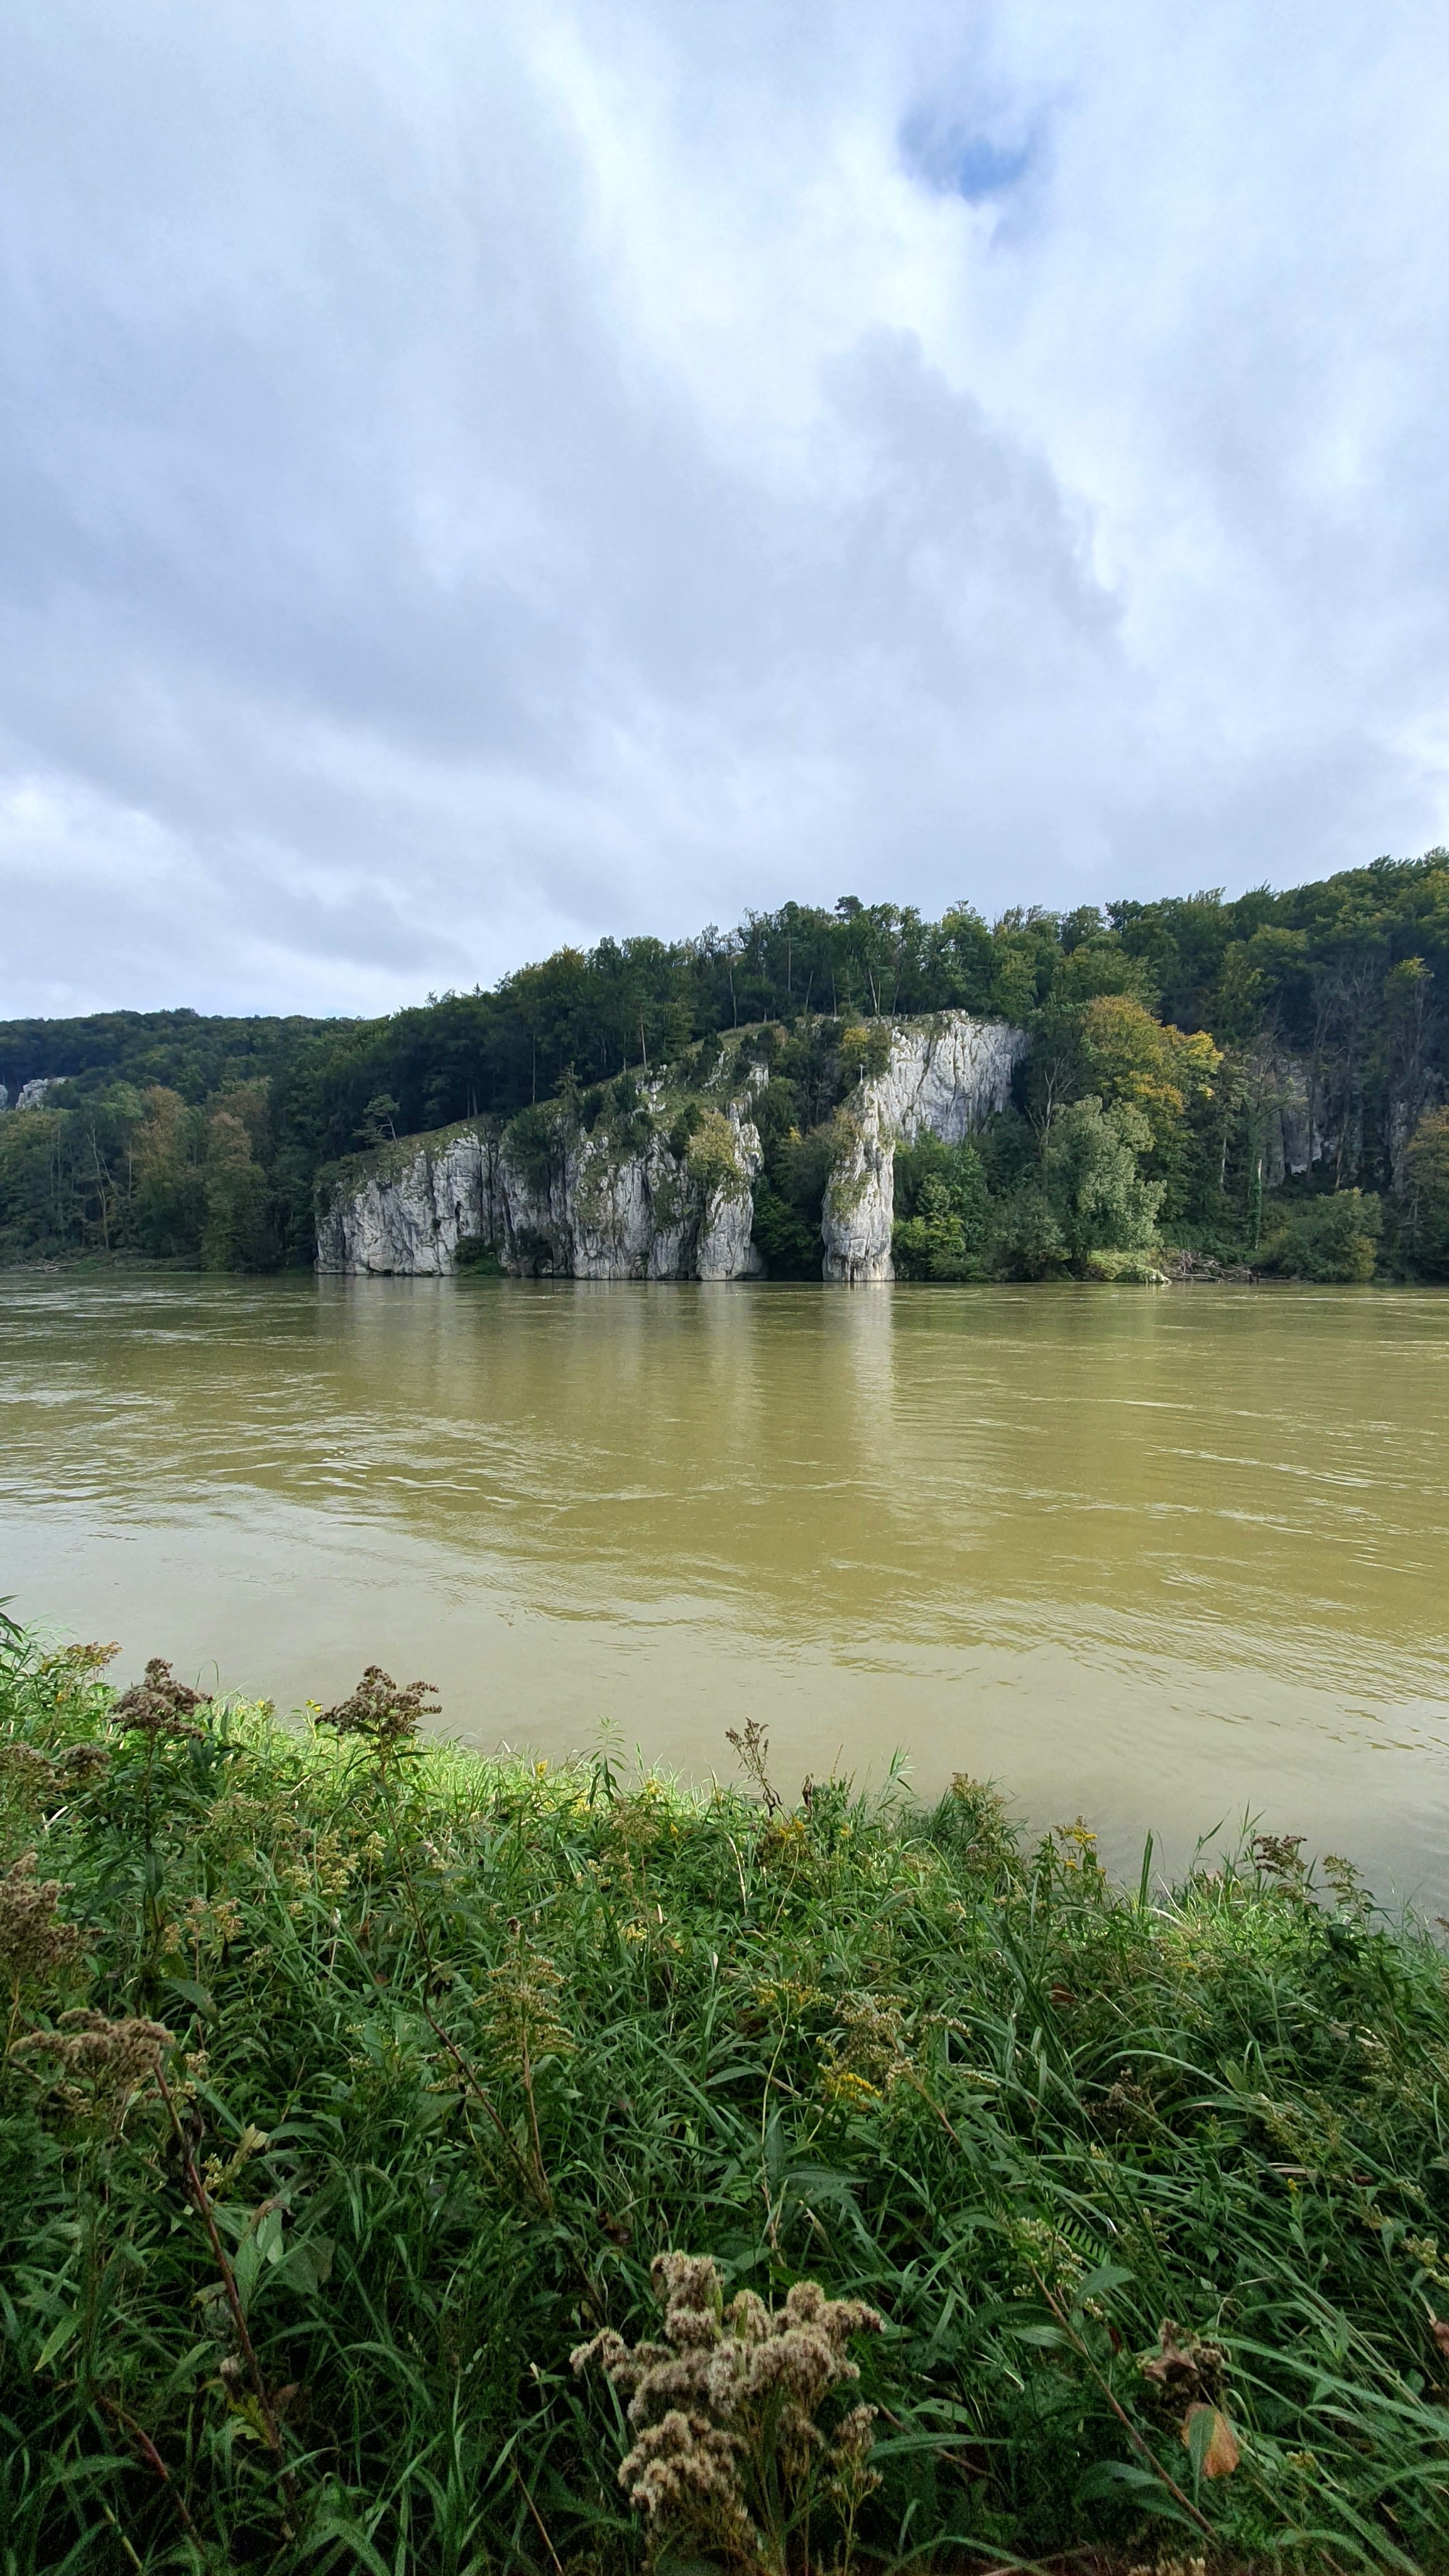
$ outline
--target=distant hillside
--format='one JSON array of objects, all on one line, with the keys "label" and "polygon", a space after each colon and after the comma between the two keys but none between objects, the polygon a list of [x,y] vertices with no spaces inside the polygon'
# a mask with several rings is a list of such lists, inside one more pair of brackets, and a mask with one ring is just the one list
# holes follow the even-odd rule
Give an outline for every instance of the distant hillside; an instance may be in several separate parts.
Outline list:
[{"label": "distant hillside", "polygon": [[13,1103],[25,1083],[44,1077],[77,1077],[79,1089],[89,1092],[108,1081],[164,1085],[194,1105],[236,1084],[272,1075],[298,1040],[324,1031],[340,1037],[359,1024],[350,1021],[297,1017],[226,1018],[180,1008],[146,1013],[123,1011],[66,1019],[31,1018],[0,1022],[0,1079]]},{"label": "distant hillside", "polygon": [[1174,1241],[1233,1259],[1259,1255],[1300,1200],[1362,1194],[1331,1223],[1410,1275],[1449,1275],[1449,1149],[1441,1107],[1449,1087],[1449,855],[1438,849],[1415,861],[1376,863],[1285,892],[1209,893],[1060,914],[1018,908],[990,926],[964,903],[931,922],[911,908],[844,898],[831,910],[794,904],[688,940],[608,939],[519,970],[490,991],[456,994],[373,1021],[210,1018],[184,1011],[0,1024],[0,1083],[65,1077],[38,1109],[0,1118],[0,1252],[9,1259],[133,1248],[228,1268],[310,1259],[318,1178],[359,1148],[484,1114],[502,1122],[539,1103],[586,1101],[607,1085],[670,1067],[720,1033],[762,1026],[789,1033],[794,1071],[778,1064],[759,1108],[767,1162],[760,1199],[785,1254],[794,1191],[808,1209],[826,1109],[813,1068],[850,1057],[851,1031],[875,1020],[955,1009],[1021,1026],[1032,1042],[1013,1102],[983,1146],[993,1190],[1036,1186],[1061,1112],[1087,1099],[1146,1121],[1147,1138],[1131,1148]]}]

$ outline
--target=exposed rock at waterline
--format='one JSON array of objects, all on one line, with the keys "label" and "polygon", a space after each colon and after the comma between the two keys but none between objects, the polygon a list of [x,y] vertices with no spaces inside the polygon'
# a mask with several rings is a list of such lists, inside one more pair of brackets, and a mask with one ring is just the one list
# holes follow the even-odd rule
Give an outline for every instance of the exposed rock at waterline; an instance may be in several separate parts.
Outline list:
[{"label": "exposed rock at waterline", "polygon": [[760,1141],[743,1102],[732,1102],[703,1121],[704,1150],[698,1134],[678,1145],[661,1133],[623,1152],[607,1133],[575,1129],[560,1112],[546,1147],[521,1161],[507,1134],[480,1120],[383,1149],[344,1168],[319,1214],[317,1267],[324,1272],[443,1276],[458,1267],[460,1244],[466,1255],[485,1251],[510,1273],[593,1279],[733,1279],[756,1274],[764,1267],[751,1241],[752,1185],[761,1163]]},{"label": "exposed rock at waterline", "polygon": [[838,1114],[843,1144],[826,1189],[822,1226],[824,1278],[853,1285],[890,1280],[895,1148],[928,1132],[950,1143],[959,1142],[1008,1102],[1014,1069],[1028,1047],[1026,1033],[1003,1022],[986,1022],[952,1012],[930,1020],[896,1024],[892,1031],[889,1062],[881,1074],[863,1077]]},{"label": "exposed rock at waterline", "polygon": [[[440,1276],[485,1252],[509,1273],[592,1279],[736,1280],[760,1275],[765,1265],[752,1240],[753,1192],[763,1158],[750,1107],[766,1071],[737,1053],[718,1076],[690,1095],[671,1089],[667,1077],[639,1082],[637,1115],[588,1127],[561,1102],[530,1110],[503,1129],[484,1119],[388,1145],[339,1167],[318,1211],[318,1268],[326,1272]],[[849,1283],[889,1279],[895,1148],[926,1131],[957,1142],[1005,1104],[1026,1035],[1004,1024],[948,1012],[929,1019],[890,1023],[886,1069],[857,1083],[837,1113],[838,1155],[824,1200],[822,1275]]]}]

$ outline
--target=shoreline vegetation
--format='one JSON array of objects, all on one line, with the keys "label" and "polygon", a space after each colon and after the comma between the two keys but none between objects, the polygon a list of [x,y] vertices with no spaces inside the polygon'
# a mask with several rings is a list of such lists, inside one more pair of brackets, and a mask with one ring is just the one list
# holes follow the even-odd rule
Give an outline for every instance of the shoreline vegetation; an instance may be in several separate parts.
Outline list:
[{"label": "shoreline vegetation", "polygon": [[1296,1837],[1270,1833],[1167,1886],[1110,1882],[1081,1819],[1027,1844],[990,1788],[961,1778],[932,1811],[834,1779],[785,1795],[753,1722],[730,1737],[741,1785],[690,1792],[601,1751],[561,1766],[481,1759],[419,1735],[435,1704],[371,1668],[349,1701],[283,1725],[267,1706],[201,1698],[157,1662],[124,1694],[106,1684],[107,1648],[50,1649],[6,1620],[0,1632],[0,1946],[8,2013],[0,2120],[0,2522],[5,2570],[290,2570],[609,2576],[636,2568],[901,2571],[1449,2568],[1449,1985],[1437,1940],[1380,1916],[1347,1860],[1309,1868]]},{"label": "shoreline vegetation", "polygon": [[793,903],[687,940],[607,939],[518,970],[489,992],[451,993],[377,1021],[221,1017],[180,1010],[0,1024],[0,1264],[134,1253],[226,1273],[310,1265],[319,1223],[340,1188],[468,1122],[485,1125],[516,1170],[544,1177],[584,1141],[600,1170],[665,1145],[700,1187],[723,1174],[723,1113],[746,1102],[762,1156],[752,1195],[752,1247],[774,1278],[820,1276],[822,1209],[858,1087],[883,1069],[893,1024],[954,1012],[1005,1025],[1027,1040],[1006,1102],[957,1145],[924,1136],[896,1155],[893,1262],[908,1279],[1152,1278],[1166,1268],[1332,1280],[1449,1280],[1449,852],[1436,850],[1287,890],[1123,902],[1061,914],[1019,907],[989,925],[963,902],[931,922],[910,907],[843,897],[831,910]]}]

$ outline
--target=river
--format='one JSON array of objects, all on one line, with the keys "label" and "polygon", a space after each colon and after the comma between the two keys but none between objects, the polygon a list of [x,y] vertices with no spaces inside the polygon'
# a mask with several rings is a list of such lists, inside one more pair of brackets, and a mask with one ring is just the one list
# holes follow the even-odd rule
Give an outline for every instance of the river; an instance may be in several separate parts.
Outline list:
[{"label": "river", "polygon": [[555,1758],[600,1739],[696,1779],[735,1771],[725,1729],[758,1714],[785,1789],[836,1768],[879,1781],[897,1750],[923,1795],[961,1769],[995,1778],[1034,1827],[1085,1815],[1113,1867],[1135,1871],[1147,1831],[1171,1862],[1216,1828],[1230,1840],[1246,1815],[1359,1859],[1382,1894],[1449,1908],[1449,1294],[1397,1290],[696,1287],[478,1282],[11,1275],[0,1281],[0,1587],[20,1617],[120,1641],[123,1677],[160,1652],[187,1678],[296,1705],[341,1697],[368,1661],[439,1685],[447,1733]]}]

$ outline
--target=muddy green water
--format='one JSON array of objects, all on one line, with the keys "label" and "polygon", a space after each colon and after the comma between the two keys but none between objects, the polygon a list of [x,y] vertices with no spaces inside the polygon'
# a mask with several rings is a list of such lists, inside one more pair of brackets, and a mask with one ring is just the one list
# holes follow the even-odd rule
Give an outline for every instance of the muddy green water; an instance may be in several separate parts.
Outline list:
[{"label": "muddy green water", "polygon": [[1246,1813],[1363,1859],[1380,1889],[1449,1903],[1449,1295],[1395,1291],[703,1288],[488,1282],[76,1280],[14,1275],[0,1283],[0,1587],[25,1617],[123,1642],[122,1675],[159,1651],[187,1675],[295,1705],[340,1696],[368,1660],[440,1685],[447,1731],[556,1757],[610,1728],[627,1749],[696,1777],[733,1769],[724,1730],[752,1711],[768,1721],[782,1784],[838,1767],[879,1778],[898,1747],[923,1793],[960,1768],[996,1776],[1035,1823],[1086,1815],[1115,1866],[1134,1866],[1148,1828],[1170,1854]]}]

